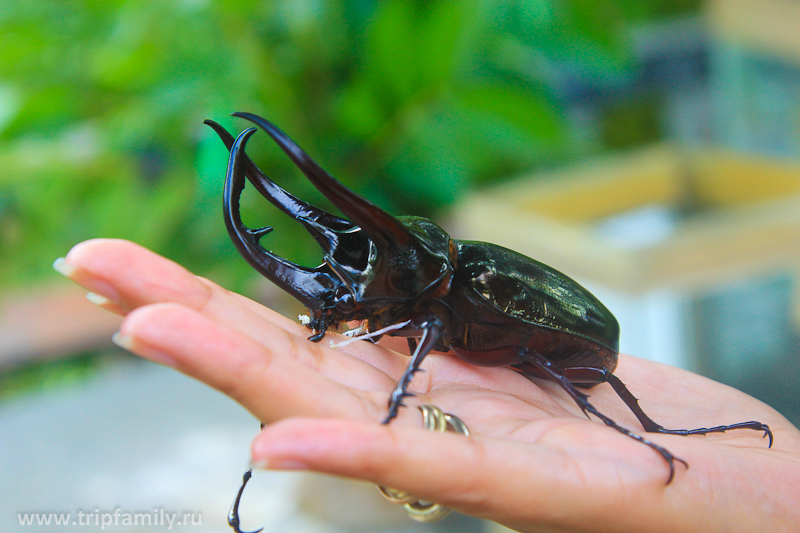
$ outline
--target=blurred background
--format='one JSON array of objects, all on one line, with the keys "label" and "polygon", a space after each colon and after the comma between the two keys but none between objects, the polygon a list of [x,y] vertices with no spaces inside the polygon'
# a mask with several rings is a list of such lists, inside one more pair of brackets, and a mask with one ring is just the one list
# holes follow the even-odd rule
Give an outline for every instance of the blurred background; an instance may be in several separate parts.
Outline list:
[{"label": "blurred background", "polygon": [[[183,530],[227,531],[226,515],[259,424],[225,397],[168,370],[128,357],[109,343],[120,321],[91,306],[82,292],[54,274],[50,264],[78,242],[95,236],[132,239],[229,288],[294,314],[292,303],[256,276],[230,245],[221,216],[221,191],[228,151],[201,120],[212,117],[235,133],[247,126],[228,114],[248,110],[273,120],[334,176],[392,213],[424,215],[442,223],[455,238],[496,241],[559,268],[596,292],[622,322],[622,351],[688,368],[747,391],[800,423],[798,336],[800,221],[800,5],[789,0],[388,0],[3,0],[0,7],[0,523],[3,531],[21,530],[18,513],[79,512],[190,512],[203,520]],[[280,531],[501,531],[500,527],[457,515],[427,527],[411,523],[367,485],[313,476],[260,473],[243,504],[243,527]],[[264,241],[278,254],[311,266],[320,260],[319,248],[290,220],[253,195],[243,205],[252,228],[260,221],[276,228]],[[328,209],[329,205],[263,135],[249,143],[249,153],[270,176],[295,195]],[[164,527],[105,526],[109,531],[160,531]]]}]

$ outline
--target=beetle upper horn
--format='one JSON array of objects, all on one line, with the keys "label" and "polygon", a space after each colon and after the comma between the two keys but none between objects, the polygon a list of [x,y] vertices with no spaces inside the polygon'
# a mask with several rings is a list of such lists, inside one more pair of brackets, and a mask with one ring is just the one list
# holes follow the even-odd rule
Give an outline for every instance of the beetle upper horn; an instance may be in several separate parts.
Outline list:
[{"label": "beetle upper horn", "polygon": [[[338,217],[307,203],[288,192],[276,184],[263,173],[242,150],[243,163],[245,175],[257,190],[272,203],[285,213],[301,222],[327,252],[332,245],[331,241],[336,239],[330,232],[345,232],[355,230],[356,226],[348,220]],[[204,123],[214,129],[230,152],[234,144],[234,137],[218,123],[212,120],[205,120]]]},{"label": "beetle upper horn", "polygon": [[335,179],[323,169],[289,137],[277,127],[266,119],[250,113],[238,112],[232,115],[251,121],[265,130],[314,185],[318,189],[356,225],[361,228],[379,248],[390,248],[409,245],[413,240],[407,230],[392,216],[369,201],[359,196]]}]

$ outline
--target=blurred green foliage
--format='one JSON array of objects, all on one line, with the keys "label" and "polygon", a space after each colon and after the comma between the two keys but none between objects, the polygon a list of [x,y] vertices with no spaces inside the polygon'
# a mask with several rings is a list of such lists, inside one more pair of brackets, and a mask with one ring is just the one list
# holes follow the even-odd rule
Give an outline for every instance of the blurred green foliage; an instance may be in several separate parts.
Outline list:
[{"label": "blurred green foliage", "polygon": [[[4,367],[0,373],[0,401],[7,401],[15,397],[61,389],[73,386],[80,386],[97,373],[98,368],[111,359],[110,354],[90,353],[74,354],[70,357],[46,361],[36,361]],[[114,352],[113,357],[127,357],[124,353]]]},{"label": "blurred green foliage", "polygon": [[[0,4],[0,281],[14,286],[49,274],[49,264],[77,242],[92,237],[129,238],[236,288],[252,274],[229,244],[221,218],[220,198],[227,152],[201,120],[214,117],[236,133],[245,126],[225,117],[234,110],[251,111],[272,119],[336,177],[392,212],[428,215],[453,201],[464,189],[592,150],[573,141],[561,104],[547,84],[546,70],[559,62],[595,77],[614,75],[631,67],[631,60],[619,36],[626,24],[696,8],[696,1],[414,0],[3,0]],[[265,243],[283,255],[312,264],[320,253],[298,237],[300,227],[249,197],[249,217],[261,216],[277,227]],[[272,145],[259,136],[249,144],[251,155],[277,182],[299,196],[327,206]]]}]

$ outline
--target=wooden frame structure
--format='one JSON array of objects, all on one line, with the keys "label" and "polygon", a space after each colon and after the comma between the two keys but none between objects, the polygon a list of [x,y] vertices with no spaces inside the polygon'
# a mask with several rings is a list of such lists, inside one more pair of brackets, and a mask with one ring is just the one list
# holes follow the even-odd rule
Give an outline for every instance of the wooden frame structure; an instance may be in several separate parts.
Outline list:
[{"label": "wooden frame structure", "polygon": [[[566,272],[569,276],[590,281],[624,293],[634,293],[665,288],[697,288],[712,285],[744,274],[782,268],[795,268],[800,262],[800,164],[759,156],[750,156],[713,149],[684,150],[670,145],[660,145],[584,163],[559,171],[522,178],[499,187],[472,194],[456,206],[452,219],[453,236],[494,242],[519,251]],[[669,236],[648,246],[625,248],[596,229],[603,220],[629,210],[656,205],[675,210],[677,223]]]}]

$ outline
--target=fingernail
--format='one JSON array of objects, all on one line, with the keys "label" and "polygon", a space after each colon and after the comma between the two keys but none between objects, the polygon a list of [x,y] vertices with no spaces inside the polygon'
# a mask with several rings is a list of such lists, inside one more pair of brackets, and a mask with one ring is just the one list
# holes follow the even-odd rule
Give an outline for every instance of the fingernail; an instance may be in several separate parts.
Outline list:
[{"label": "fingernail", "polygon": [[177,366],[177,362],[170,356],[159,351],[140,346],[138,351],[134,352],[134,338],[129,335],[124,335],[118,332],[112,335],[112,342],[125,350],[133,352],[149,360],[162,365],[175,368]]},{"label": "fingernail", "polygon": [[88,292],[85,297],[92,303],[96,305],[101,306],[111,303],[111,300],[99,294],[92,292]]},{"label": "fingernail", "polygon": [[118,346],[128,351],[132,351],[133,347],[133,336],[124,335],[119,332],[115,332],[112,336],[112,342]]},{"label": "fingernail", "polygon": [[65,258],[61,257],[55,260],[52,266],[58,272],[68,278],[70,278],[75,271],[75,266],[71,265],[66,262]]},{"label": "fingernail", "polygon": [[[93,289],[92,296],[87,295],[90,301],[99,305],[110,303],[118,304],[122,300],[113,286],[98,278],[92,277],[88,279],[81,279],[79,283],[88,289]],[[66,277],[71,279],[77,270],[77,267],[66,262],[65,258],[62,257],[55,260],[52,265],[55,270]],[[95,299],[97,297],[102,298],[106,298],[106,302]],[[104,297],[99,294],[109,295]]]}]

